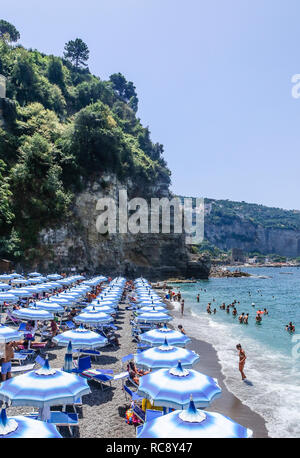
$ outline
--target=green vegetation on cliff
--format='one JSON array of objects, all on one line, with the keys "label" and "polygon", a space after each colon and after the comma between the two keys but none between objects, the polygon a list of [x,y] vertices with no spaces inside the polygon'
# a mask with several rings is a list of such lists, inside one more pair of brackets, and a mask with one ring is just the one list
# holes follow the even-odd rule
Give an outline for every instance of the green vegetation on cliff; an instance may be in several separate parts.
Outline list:
[{"label": "green vegetation on cliff", "polygon": [[115,173],[121,181],[132,177],[137,188],[147,195],[147,187],[159,180],[169,185],[170,181],[170,172],[163,157],[163,145],[151,143],[149,128],[143,127],[137,115],[138,99],[134,85],[120,73],[112,75],[108,81],[104,81],[90,73],[86,65],[89,53],[87,46],[79,39],[68,42],[65,46],[64,58],[46,55],[34,50],[10,44],[19,39],[19,33],[12,25],[0,20],[0,73],[6,77],[6,99],[0,99],[0,109],[5,123],[0,130],[0,256],[16,259],[28,258],[37,241],[37,235],[41,229],[54,226],[68,217],[75,194],[84,188],[87,182],[107,171]]},{"label": "green vegetation on cliff", "polygon": [[262,205],[243,202],[238,202],[227,200],[219,200],[209,199],[205,198],[205,204],[210,206],[206,216],[208,223],[217,224],[233,224],[234,220],[239,220],[241,219],[255,225],[260,225],[265,228],[279,229],[300,230],[300,210],[288,210],[277,208],[269,207]]}]

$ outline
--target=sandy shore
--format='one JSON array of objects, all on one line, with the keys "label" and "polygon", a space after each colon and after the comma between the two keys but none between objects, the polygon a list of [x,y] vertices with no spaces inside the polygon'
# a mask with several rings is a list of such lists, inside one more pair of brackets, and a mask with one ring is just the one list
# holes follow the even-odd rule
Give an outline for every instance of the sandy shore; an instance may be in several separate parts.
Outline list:
[{"label": "sandy shore", "polygon": [[[125,422],[125,411],[130,405],[130,401],[126,401],[122,386],[122,381],[112,381],[112,388],[102,391],[99,384],[90,381],[91,394],[83,396],[83,406],[79,410],[79,427],[74,427],[74,437],[89,438],[135,438],[135,428]],[[222,389],[222,397],[216,400],[208,410],[216,411],[228,416],[239,423],[253,430],[255,437],[268,437],[264,419],[246,406],[227,389],[216,352],[210,344],[193,338],[188,347],[201,355],[200,361],[194,368],[217,379]],[[130,324],[131,312],[126,309],[127,304],[120,304],[120,309],[116,323],[118,329],[117,333],[121,346],[117,349],[110,347],[101,349],[100,359],[91,361],[94,368],[106,368],[113,369],[116,375],[124,370],[121,360],[122,357],[135,351],[137,345],[132,341]],[[65,350],[61,348],[47,350],[50,366],[59,368],[63,367]],[[32,407],[10,407],[7,415],[15,415],[27,413],[32,411]],[[175,327],[180,317],[179,313],[168,304],[172,311]],[[70,437],[68,428],[60,428],[61,434],[65,437]]]}]

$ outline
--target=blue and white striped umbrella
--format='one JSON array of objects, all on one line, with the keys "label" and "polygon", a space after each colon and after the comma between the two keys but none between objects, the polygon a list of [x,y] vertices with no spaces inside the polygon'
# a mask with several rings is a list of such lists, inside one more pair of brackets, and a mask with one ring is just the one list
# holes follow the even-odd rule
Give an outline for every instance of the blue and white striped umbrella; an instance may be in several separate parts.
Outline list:
[{"label": "blue and white striped umbrella", "polygon": [[26,288],[15,288],[8,291],[9,294],[13,294],[15,296],[23,298],[24,297],[31,297],[33,293],[33,292]]},{"label": "blue and white striped umbrella", "polygon": [[118,303],[114,301],[105,300],[101,301],[99,300],[95,300],[90,303],[90,306],[100,307],[103,306],[109,306],[111,308],[117,308],[118,304]]},{"label": "blue and white striped umbrella", "polygon": [[6,409],[2,409],[0,416],[0,438],[62,438],[55,425],[34,419],[23,416],[6,417]]},{"label": "blue and white striped umbrella", "polygon": [[0,283],[0,291],[3,292],[9,290],[10,290],[11,286],[6,283]]},{"label": "blue and white striped umbrella", "polygon": [[153,329],[142,334],[140,336],[141,341],[152,345],[153,346],[157,346],[162,345],[165,341],[166,337],[169,344],[175,346],[184,346],[192,340],[189,337],[179,331],[173,330],[169,328],[165,325],[164,327],[157,329]]},{"label": "blue and white striped umbrella", "polygon": [[140,314],[154,311],[156,312],[160,312],[168,314],[170,313],[170,311],[164,307],[160,306],[144,306],[136,310],[136,313]]},{"label": "blue and white striped umbrella", "polygon": [[23,308],[21,308],[17,310],[13,310],[12,313],[13,316],[21,320],[46,321],[54,319],[54,318],[53,314],[48,311],[40,309],[34,306],[33,307]]},{"label": "blue and white striped umbrella", "polygon": [[190,369],[183,369],[179,361],[177,366],[170,369],[161,369],[147,374],[140,378],[139,388],[137,393],[143,397],[154,401],[154,405],[161,406],[169,408],[182,409],[186,408],[190,402],[190,395],[192,395],[196,407],[203,408],[207,407],[212,401],[221,396],[221,389],[216,380],[197,371]]},{"label": "blue and white striped umbrella", "polygon": [[106,346],[108,344],[108,340],[104,337],[97,333],[86,329],[82,325],[75,329],[69,330],[54,337],[53,340],[57,345],[62,346],[67,346],[71,340],[73,348],[82,349],[86,348],[90,349],[94,349]]},{"label": "blue and white striped umbrella", "polygon": [[11,280],[11,284],[18,285],[26,285],[30,284],[30,281],[26,280],[27,279],[17,278],[19,279],[15,279]]},{"label": "blue and white striped umbrella", "polygon": [[69,298],[64,299],[59,296],[55,295],[56,296],[52,296],[46,300],[50,302],[54,302],[63,306],[63,307],[67,307],[72,305],[77,301],[73,299],[67,299]]},{"label": "blue and white striped umbrella", "polygon": [[94,325],[101,325],[110,323],[114,320],[113,319],[110,315],[106,314],[107,313],[99,312],[97,309],[84,312],[81,313],[73,319],[76,323],[80,323]]},{"label": "blue and white striped umbrella", "polygon": [[153,311],[149,311],[151,312],[146,312],[141,314],[134,319],[138,323],[164,323],[172,320],[173,318],[165,313]]},{"label": "blue and white striped umbrella", "polygon": [[64,309],[61,305],[54,302],[46,301],[39,301],[35,303],[36,307],[42,310],[46,310],[46,311],[55,313],[59,314],[64,313]]},{"label": "blue and white striped umbrella", "polygon": [[13,406],[33,406],[41,408],[49,407],[55,405],[66,405],[75,403],[77,398],[90,393],[90,389],[86,380],[78,375],[67,373],[59,369],[51,369],[47,357],[44,366],[38,370],[34,370],[7,380],[1,384],[0,399],[6,402],[11,402]]},{"label": "blue and white striped umbrella", "polygon": [[12,303],[16,303],[18,301],[18,297],[15,296],[15,295],[8,293],[0,293],[0,304],[3,304],[5,302]]},{"label": "blue and white striped umbrella", "polygon": [[37,272],[31,272],[33,273],[29,273],[28,276],[31,277],[41,277],[41,274]]},{"label": "blue and white striped umbrella", "polygon": [[61,275],[57,274],[49,274],[51,275],[47,275],[47,277],[49,280],[53,280],[55,281],[63,278]]},{"label": "blue and white striped umbrella", "polygon": [[89,311],[96,310],[99,312],[102,312],[111,315],[116,313],[116,310],[107,305],[91,305],[86,307],[82,310],[85,312]]},{"label": "blue and white striped umbrella", "polygon": [[205,412],[197,409],[191,399],[188,409],[184,410],[175,410],[175,411],[157,418],[151,421],[145,422],[142,428],[137,435],[138,438],[248,438],[252,437],[253,433],[250,429],[245,428],[228,417],[218,413],[210,412]]},{"label": "blue and white striped umbrella", "polygon": [[187,367],[192,367],[199,359],[199,355],[192,351],[185,349],[181,347],[176,347],[170,346],[166,340],[164,344],[158,347],[153,347],[135,355],[134,360],[137,366],[148,369],[154,369],[171,368],[177,365],[178,361],[181,361],[182,366]]},{"label": "blue and white striped umbrella", "polygon": [[23,338],[23,333],[7,326],[0,324],[0,343],[6,343],[12,341],[18,340],[22,338]]}]

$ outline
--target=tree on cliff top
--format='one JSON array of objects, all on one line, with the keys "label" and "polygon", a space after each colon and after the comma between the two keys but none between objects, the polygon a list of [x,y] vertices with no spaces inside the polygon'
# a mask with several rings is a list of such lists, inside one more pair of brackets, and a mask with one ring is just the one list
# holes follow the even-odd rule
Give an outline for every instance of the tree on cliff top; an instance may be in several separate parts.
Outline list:
[{"label": "tree on cliff top", "polygon": [[86,63],[89,57],[89,50],[87,45],[81,39],[77,38],[75,40],[71,40],[65,44],[64,50],[65,48],[64,57],[68,60],[69,60],[74,64],[77,69],[81,66],[87,66],[87,64]]},{"label": "tree on cliff top", "polygon": [[19,40],[20,38],[20,34],[14,25],[4,20],[0,20],[0,39],[2,39],[9,42],[15,42]]}]

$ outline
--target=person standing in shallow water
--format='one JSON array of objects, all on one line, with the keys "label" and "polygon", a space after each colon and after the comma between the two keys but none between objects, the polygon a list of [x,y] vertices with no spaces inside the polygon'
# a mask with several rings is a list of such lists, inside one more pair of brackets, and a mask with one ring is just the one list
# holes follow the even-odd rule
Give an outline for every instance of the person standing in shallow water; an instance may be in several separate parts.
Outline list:
[{"label": "person standing in shallow water", "polygon": [[184,311],[184,299],[182,299],[181,304],[181,315],[183,315]]},{"label": "person standing in shallow water", "polygon": [[245,380],[246,378],[246,376],[244,372],[244,368],[246,359],[246,355],[243,349],[242,348],[241,344],[237,344],[236,347],[239,353],[239,370],[241,374],[242,378],[242,380]]}]

